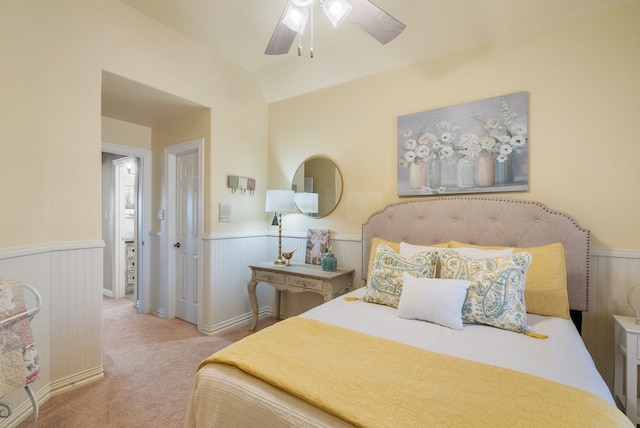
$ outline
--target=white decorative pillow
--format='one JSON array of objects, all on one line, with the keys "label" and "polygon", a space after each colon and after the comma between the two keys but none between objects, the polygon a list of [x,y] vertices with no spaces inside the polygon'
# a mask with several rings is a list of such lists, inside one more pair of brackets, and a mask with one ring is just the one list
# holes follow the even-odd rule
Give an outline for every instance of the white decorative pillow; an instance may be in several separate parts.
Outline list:
[{"label": "white decorative pillow", "polygon": [[484,249],[473,247],[457,247],[453,248],[450,248],[451,251],[455,251],[467,257],[478,259],[498,257],[505,257],[509,256],[513,254],[513,248],[495,249]]},{"label": "white decorative pillow", "polygon": [[[449,247],[446,246],[427,246],[411,244],[404,242],[400,242],[400,255],[403,257],[409,257],[418,253],[426,251],[434,251],[439,252]],[[449,245],[445,243],[444,245]]]},{"label": "white decorative pillow", "polygon": [[375,257],[373,262],[373,266],[368,276],[367,287],[363,300],[367,302],[381,304],[397,308],[403,285],[403,272],[407,272],[419,277],[426,277],[433,278],[435,274],[435,267],[438,256],[437,252],[433,251],[427,251],[421,252],[410,257],[405,258],[396,253],[392,248],[385,244],[379,244],[376,249]]},{"label": "white decorative pillow", "polygon": [[446,250],[441,253],[442,263],[442,276],[446,279],[463,279],[470,280],[471,284],[467,292],[467,297],[462,309],[462,317],[465,322],[484,324],[521,333],[530,333],[526,325],[526,309],[524,296],[525,280],[528,268],[531,261],[531,255],[525,252],[517,253],[507,257],[500,257],[480,259],[474,259],[451,250]]},{"label": "white decorative pillow", "polygon": [[465,300],[470,281],[466,280],[447,280],[435,278],[417,278],[405,272],[403,276],[403,288],[398,307],[398,316],[402,318],[422,320],[438,324],[450,328],[459,330],[463,328],[462,313],[462,306]]}]

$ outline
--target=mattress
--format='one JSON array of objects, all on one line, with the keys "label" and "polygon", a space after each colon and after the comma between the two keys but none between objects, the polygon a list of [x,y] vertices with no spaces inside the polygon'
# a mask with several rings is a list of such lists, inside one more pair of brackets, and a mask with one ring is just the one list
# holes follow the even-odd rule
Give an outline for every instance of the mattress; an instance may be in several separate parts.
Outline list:
[{"label": "mattress", "polygon": [[[363,302],[361,298],[366,289],[358,289],[346,295],[358,300],[338,298],[312,309],[301,316],[428,350],[520,371],[585,390],[615,405],[611,393],[597,370],[574,325],[570,320],[528,314],[527,325],[537,332],[549,336],[543,340],[483,325],[465,324],[463,330],[454,330],[427,322],[400,318],[395,308]],[[186,427],[240,427],[244,426],[279,427],[288,426],[292,427],[351,426],[345,422],[303,401],[229,366],[209,363],[198,372],[188,410]]]}]

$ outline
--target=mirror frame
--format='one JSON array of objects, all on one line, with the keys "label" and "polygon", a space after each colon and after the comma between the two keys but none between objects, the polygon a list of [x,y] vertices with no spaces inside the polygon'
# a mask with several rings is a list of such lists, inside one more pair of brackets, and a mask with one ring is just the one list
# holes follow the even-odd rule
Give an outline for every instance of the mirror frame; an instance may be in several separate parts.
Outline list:
[{"label": "mirror frame", "polygon": [[[292,190],[296,190],[294,188],[295,183],[300,180],[304,181],[304,177],[297,177],[302,171],[302,169],[306,162],[316,159],[324,160],[331,163],[337,172],[340,179],[339,193],[336,197],[335,205],[328,210],[324,213],[319,213],[311,215],[308,215],[308,217],[316,219],[322,218],[327,216],[333,212],[336,208],[340,202],[344,191],[344,178],[342,173],[340,169],[334,160],[326,156],[320,155],[315,155],[306,159],[299,165],[294,174],[291,185]],[[302,213],[297,205],[296,204],[296,208]],[[320,193],[319,196],[320,199]]]}]

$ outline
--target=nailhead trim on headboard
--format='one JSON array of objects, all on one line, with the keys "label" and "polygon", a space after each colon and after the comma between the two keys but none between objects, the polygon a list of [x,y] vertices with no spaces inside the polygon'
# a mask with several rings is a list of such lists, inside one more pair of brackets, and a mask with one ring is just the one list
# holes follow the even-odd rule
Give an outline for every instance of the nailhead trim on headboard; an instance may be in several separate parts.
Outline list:
[{"label": "nailhead trim on headboard", "polygon": [[561,242],[564,247],[570,309],[580,311],[588,311],[589,301],[588,295],[590,262],[590,231],[580,226],[572,216],[549,208],[540,202],[524,200],[475,197],[443,197],[439,198],[418,199],[394,203],[372,214],[362,226],[362,277],[366,282],[371,239],[377,237],[390,241],[429,245],[453,240],[478,245],[494,245],[518,247],[531,247]]}]

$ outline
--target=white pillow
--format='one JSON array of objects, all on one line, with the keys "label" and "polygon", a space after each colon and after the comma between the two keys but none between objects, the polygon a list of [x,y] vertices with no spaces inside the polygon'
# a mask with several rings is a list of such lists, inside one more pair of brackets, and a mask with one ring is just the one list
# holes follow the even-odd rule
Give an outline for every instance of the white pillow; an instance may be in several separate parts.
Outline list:
[{"label": "white pillow", "polygon": [[405,242],[400,242],[400,255],[403,257],[409,257],[421,252],[428,251],[434,251],[439,253],[442,249],[447,249],[446,247],[442,247],[426,246],[410,244]]},{"label": "white pillow", "polygon": [[448,250],[457,252],[462,255],[470,258],[477,259],[482,259],[500,257],[507,257],[513,255],[513,248],[497,249],[483,249],[472,247],[456,247],[454,248],[449,248]]},{"label": "white pillow", "polygon": [[402,318],[422,320],[435,323],[450,328],[459,330],[463,328],[462,315],[461,310],[466,298],[467,290],[471,283],[467,280],[447,280],[435,278],[417,278],[404,272],[403,277],[403,287],[398,306],[398,316]]}]

